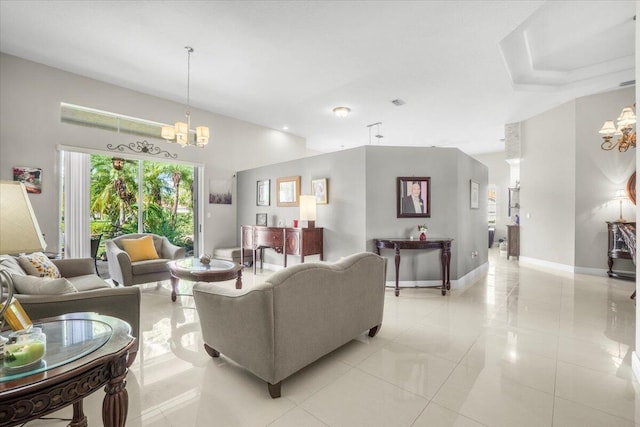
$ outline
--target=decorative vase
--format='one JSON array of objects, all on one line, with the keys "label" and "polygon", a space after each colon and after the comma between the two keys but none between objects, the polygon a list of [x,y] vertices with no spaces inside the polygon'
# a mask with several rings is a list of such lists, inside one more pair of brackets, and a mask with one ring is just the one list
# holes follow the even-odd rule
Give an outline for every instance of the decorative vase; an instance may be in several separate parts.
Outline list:
[{"label": "decorative vase", "polygon": [[419,237],[421,241],[427,240],[426,239],[426,232],[421,232]]}]

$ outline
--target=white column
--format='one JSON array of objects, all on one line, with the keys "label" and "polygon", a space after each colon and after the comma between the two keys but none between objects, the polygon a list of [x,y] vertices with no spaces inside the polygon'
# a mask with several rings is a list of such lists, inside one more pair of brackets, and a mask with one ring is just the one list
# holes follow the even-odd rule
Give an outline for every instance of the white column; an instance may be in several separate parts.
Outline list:
[{"label": "white column", "polygon": [[90,155],[83,153],[64,151],[64,222],[65,226],[64,235],[64,242],[65,258],[81,258],[90,257],[90,216],[89,212],[90,198]]}]

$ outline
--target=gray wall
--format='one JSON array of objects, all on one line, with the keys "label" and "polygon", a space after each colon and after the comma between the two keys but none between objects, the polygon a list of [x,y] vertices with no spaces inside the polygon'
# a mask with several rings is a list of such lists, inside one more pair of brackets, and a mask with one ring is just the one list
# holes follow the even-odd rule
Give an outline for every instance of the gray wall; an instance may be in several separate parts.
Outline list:
[{"label": "gray wall", "polygon": [[[606,221],[616,220],[619,215],[619,203],[613,201],[616,189],[625,188],[626,182],[635,169],[635,152],[633,148],[624,154],[615,150],[605,151],[600,148],[602,140],[598,132],[604,121],[617,118],[623,107],[635,104],[635,88],[628,88],[620,90],[579,98],[523,122],[522,130],[523,152],[521,167],[521,256],[566,266],[583,272],[602,273],[607,268],[607,234]],[[624,217],[629,220],[635,220],[635,212],[631,205],[625,202]],[[625,270],[634,268],[630,262],[616,261],[616,267]]]},{"label": "gray wall", "polygon": [[[184,105],[90,79],[8,55],[0,54],[0,179],[12,180],[12,166],[27,166],[43,168],[43,194],[29,196],[50,250],[55,250],[59,240],[59,155],[55,147],[59,144],[106,151],[106,144],[127,144],[142,138],[60,122],[60,101],[160,122],[172,123],[184,116]],[[217,177],[232,178],[234,171],[306,156],[305,140],[300,137],[197,109],[192,107],[192,122],[210,126],[212,137],[206,149],[181,148],[162,140],[148,140],[161,148],[177,154],[179,160],[201,163],[205,166],[205,194],[208,193],[209,179]],[[205,237],[204,250],[209,252],[215,245],[235,243],[236,217],[236,202],[232,205],[205,204],[203,223]]]},{"label": "gray wall", "polygon": [[[276,180],[280,177],[301,176],[301,194],[311,194],[311,179],[328,178],[328,205],[317,205],[317,216],[316,227],[324,227],[324,258],[328,261],[336,261],[341,257],[352,253],[365,251],[365,209],[365,193],[364,150],[360,148],[340,151],[238,172],[237,176],[238,190],[238,226],[244,224],[255,224],[256,213],[268,213],[268,225],[275,226],[282,220],[286,226],[292,226],[293,220],[299,218],[299,207],[277,207],[276,188]],[[257,180],[271,179],[271,202],[269,207],[256,206],[256,190]],[[281,266],[283,256],[271,250],[265,250],[265,262]],[[288,257],[288,264],[299,264],[299,257]],[[310,256],[305,260],[317,260],[318,256]],[[240,242],[239,229],[237,233],[238,245]]]},{"label": "gray wall", "polygon": [[[269,225],[275,225],[281,219],[289,226],[299,214],[298,208],[280,207],[275,206],[275,181],[279,177],[300,175],[303,193],[310,193],[310,179],[327,177],[329,181],[329,205],[319,205],[317,225],[325,228],[325,259],[332,262],[353,252],[374,250],[373,239],[380,237],[401,237],[418,236],[416,225],[426,223],[429,227],[428,236],[453,237],[451,279],[458,279],[487,261],[486,197],[480,197],[480,209],[470,209],[470,179],[480,184],[480,194],[487,194],[487,167],[456,149],[366,146],[238,172],[238,192],[241,196],[238,207],[238,224],[255,224],[255,213],[264,212],[269,214]],[[396,218],[396,180],[398,176],[431,176],[431,218]],[[440,276],[440,261],[438,251],[405,251],[402,255],[400,279],[404,281],[438,280]],[[271,179],[272,202],[269,208],[255,206],[256,182],[261,179]],[[265,252],[265,261],[281,265],[283,256],[269,250]],[[389,261],[388,280],[394,279],[393,261]],[[471,258],[471,251],[477,251],[480,256]],[[297,257],[290,257],[293,263],[298,262]],[[385,256],[392,256],[391,252],[385,252]]]},{"label": "gray wall", "polygon": [[574,266],[575,204],[575,102],[572,101],[528,120],[522,123],[522,160],[520,170],[521,181],[520,200],[520,256],[571,266]]},{"label": "gray wall", "polygon": [[[627,180],[635,170],[635,149],[631,148],[627,152],[621,153],[617,150],[605,151],[600,148],[602,140],[598,132],[605,119],[616,119],[624,106],[631,105],[635,102],[635,92],[633,88],[627,89],[576,99],[576,174],[575,263],[577,267],[600,268],[608,268],[607,263],[606,250],[608,242],[606,221],[616,220],[619,216],[619,203],[612,200],[617,189],[625,189]],[[635,220],[635,213],[631,203],[626,200],[623,204],[624,219]],[[633,262],[626,260],[616,260],[615,269],[634,270]]]}]

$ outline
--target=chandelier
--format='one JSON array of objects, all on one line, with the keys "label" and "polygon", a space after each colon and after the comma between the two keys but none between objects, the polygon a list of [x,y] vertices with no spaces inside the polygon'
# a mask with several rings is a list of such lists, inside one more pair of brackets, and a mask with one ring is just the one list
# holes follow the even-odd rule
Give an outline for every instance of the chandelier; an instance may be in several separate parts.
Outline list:
[{"label": "chandelier", "polygon": [[[615,125],[613,121],[605,121],[604,125],[598,132],[603,135],[604,142],[601,144],[601,148],[608,151],[618,147],[619,152],[626,152],[630,146],[635,148],[636,144],[636,132],[634,128],[636,121],[636,116],[632,107],[628,106],[623,109]],[[612,142],[613,136],[619,136],[616,142]]]},{"label": "chandelier", "polygon": [[176,122],[174,126],[162,126],[161,133],[161,137],[169,141],[177,143],[182,146],[191,146],[204,147],[208,142],[210,134],[209,132],[209,128],[205,126],[196,126],[195,139],[190,138],[191,121],[190,123],[190,58],[191,54],[194,50],[192,47],[186,46],[187,54],[188,58],[187,63],[187,101],[186,122]]}]

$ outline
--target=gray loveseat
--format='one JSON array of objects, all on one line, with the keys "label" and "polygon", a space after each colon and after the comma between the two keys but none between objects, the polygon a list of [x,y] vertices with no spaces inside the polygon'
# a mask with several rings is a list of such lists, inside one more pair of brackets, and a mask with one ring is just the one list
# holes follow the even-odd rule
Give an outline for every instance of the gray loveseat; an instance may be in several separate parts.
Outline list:
[{"label": "gray loveseat", "polygon": [[[80,258],[77,259],[52,260],[60,272],[61,276],[70,281],[79,292],[53,295],[32,295],[15,293],[16,297],[32,320],[40,319],[75,312],[94,312],[119,318],[129,323],[132,329],[132,334],[136,339],[129,356],[129,364],[134,362],[139,347],[140,331],[140,304],[141,296],[139,287],[126,288],[122,287],[114,287],[95,274],[93,258]],[[0,258],[0,269],[4,269],[13,275],[27,275],[14,257],[3,254]]]},{"label": "gray loveseat", "polygon": [[[167,280],[171,278],[167,263],[169,261],[185,257],[185,249],[181,247],[171,244],[166,237],[148,233],[142,233],[138,234],[131,234],[119,236],[105,242],[110,277],[115,283],[128,286],[145,283]],[[132,262],[128,254],[123,250],[122,239],[137,239],[148,235],[152,236],[155,249],[160,259],[136,261]]]},{"label": "gray loveseat", "polygon": [[386,260],[372,253],[358,253],[345,258],[333,264],[323,263],[307,263],[290,267],[273,274],[265,283],[246,289],[237,290],[220,284],[199,282],[194,284],[193,292],[206,350],[213,358],[222,353],[267,382],[271,398],[280,397],[282,380],[368,330],[370,338],[375,336],[382,322],[385,292]]}]

